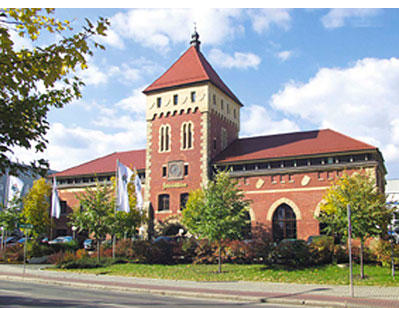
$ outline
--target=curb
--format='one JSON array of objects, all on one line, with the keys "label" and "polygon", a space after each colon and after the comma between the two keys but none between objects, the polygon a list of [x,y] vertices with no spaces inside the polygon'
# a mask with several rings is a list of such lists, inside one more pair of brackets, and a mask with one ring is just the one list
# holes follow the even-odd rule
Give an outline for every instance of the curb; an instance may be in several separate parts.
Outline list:
[{"label": "curb", "polygon": [[111,281],[59,278],[46,275],[38,276],[38,275],[26,273],[24,276],[16,273],[0,273],[0,279],[28,282],[34,282],[46,284],[61,285],[73,287],[87,288],[125,292],[141,293],[145,293],[157,295],[169,295],[181,297],[190,297],[214,299],[221,299],[235,301],[241,301],[276,304],[282,304],[296,306],[328,307],[333,308],[399,308],[399,301],[369,299],[313,295],[298,295],[293,298],[291,294],[283,293],[274,293],[243,291],[234,291],[214,289],[203,289],[199,288],[142,284],[137,284]]}]

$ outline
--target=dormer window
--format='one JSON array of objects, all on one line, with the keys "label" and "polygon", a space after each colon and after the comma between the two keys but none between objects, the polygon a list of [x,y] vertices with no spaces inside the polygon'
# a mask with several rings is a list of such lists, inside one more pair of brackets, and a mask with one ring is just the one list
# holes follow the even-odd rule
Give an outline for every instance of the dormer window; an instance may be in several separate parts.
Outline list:
[{"label": "dormer window", "polygon": [[176,105],[178,104],[178,95],[177,94],[173,96],[173,104]]},{"label": "dormer window", "polygon": [[157,100],[157,107],[160,108],[161,106],[161,97],[158,97]]},{"label": "dormer window", "polygon": [[191,93],[191,102],[195,102],[196,100],[196,92],[194,91],[192,92]]}]

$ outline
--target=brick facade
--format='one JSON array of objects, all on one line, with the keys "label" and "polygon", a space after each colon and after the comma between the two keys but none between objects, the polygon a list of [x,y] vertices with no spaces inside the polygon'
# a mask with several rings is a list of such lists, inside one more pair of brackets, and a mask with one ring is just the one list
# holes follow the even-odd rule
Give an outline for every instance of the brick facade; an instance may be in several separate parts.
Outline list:
[{"label": "brick facade", "polygon": [[273,235],[273,217],[284,207],[293,219],[297,238],[303,239],[320,233],[318,222],[315,218],[326,189],[344,172],[367,172],[375,178],[379,188],[383,191],[385,171],[382,155],[377,148],[330,130],[304,132],[239,139],[241,103],[218,76],[200,52],[198,43],[191,47],[159,78],[144,91],[146,98],[147,143],[146,150],[113,154],[56,174],[60,182],[60,199],[67,201],[69,211],[79,206],[75,194],[82,190],[81,177],[92,177],[100,173],[108,177],[114,175],[115,159],[122,159],[123,164],[136,166],[142,178],[145,207],[154,217],[155,221],[164,221],[168,218],[180,215],[182,196],[205,185],[217,170],[232,168],[231,176],[237,179],[247,198],[251,200],[250,215],[253,229],[259,227]]}]

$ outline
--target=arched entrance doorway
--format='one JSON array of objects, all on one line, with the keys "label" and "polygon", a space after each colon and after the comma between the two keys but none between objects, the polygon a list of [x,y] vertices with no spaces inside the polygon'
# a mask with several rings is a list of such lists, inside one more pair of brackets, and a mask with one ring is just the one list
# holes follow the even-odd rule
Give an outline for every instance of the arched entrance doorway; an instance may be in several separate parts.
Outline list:
[{"label": "arched entrance doorway", "polygon": [[283,203],[277,208],[273,215],[272,222],[273,241],[280,241],[287,238],[294,239],[298,238],[297,237],[296,220],[296,216],[292,208],[288,204]]}]

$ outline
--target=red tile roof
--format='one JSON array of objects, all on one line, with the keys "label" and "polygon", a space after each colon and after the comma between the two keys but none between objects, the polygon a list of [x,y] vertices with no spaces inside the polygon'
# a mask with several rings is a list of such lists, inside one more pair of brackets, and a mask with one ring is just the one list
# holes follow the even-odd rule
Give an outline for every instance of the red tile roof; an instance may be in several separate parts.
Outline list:
[{"label": "red tile roof", "polygon": [[285,157],[301,156],[332,153],[336,153],[348,151],[371,150],[376,150],[377,148],[332,130],[328,129],[321,130],[274,135],[237,139],[225,150],[214,159],[214,163],[223,163],[254,160],[261,160]]},{"label": "red tile roof", "polygon": [[57,173],[51,175],[57,177],[82,175],[91,174],[114,173],[116,172],[116,163],[118,159],[123,164],[130,168],[135,168],[139,170],[145,169],[145,150],[132,150],[134,151],[116,152],[93,160]]},{"label": "red tile roof", "polygon": [[193,46],[191,46],[167,71],[143,91],[144,93],[148,93],[159,90],[184,85],[207,81],[211,82],[230,97],[236,102],[241,105],[243,104],[239,100],[225,84],[205,58],[202,53]]}]

